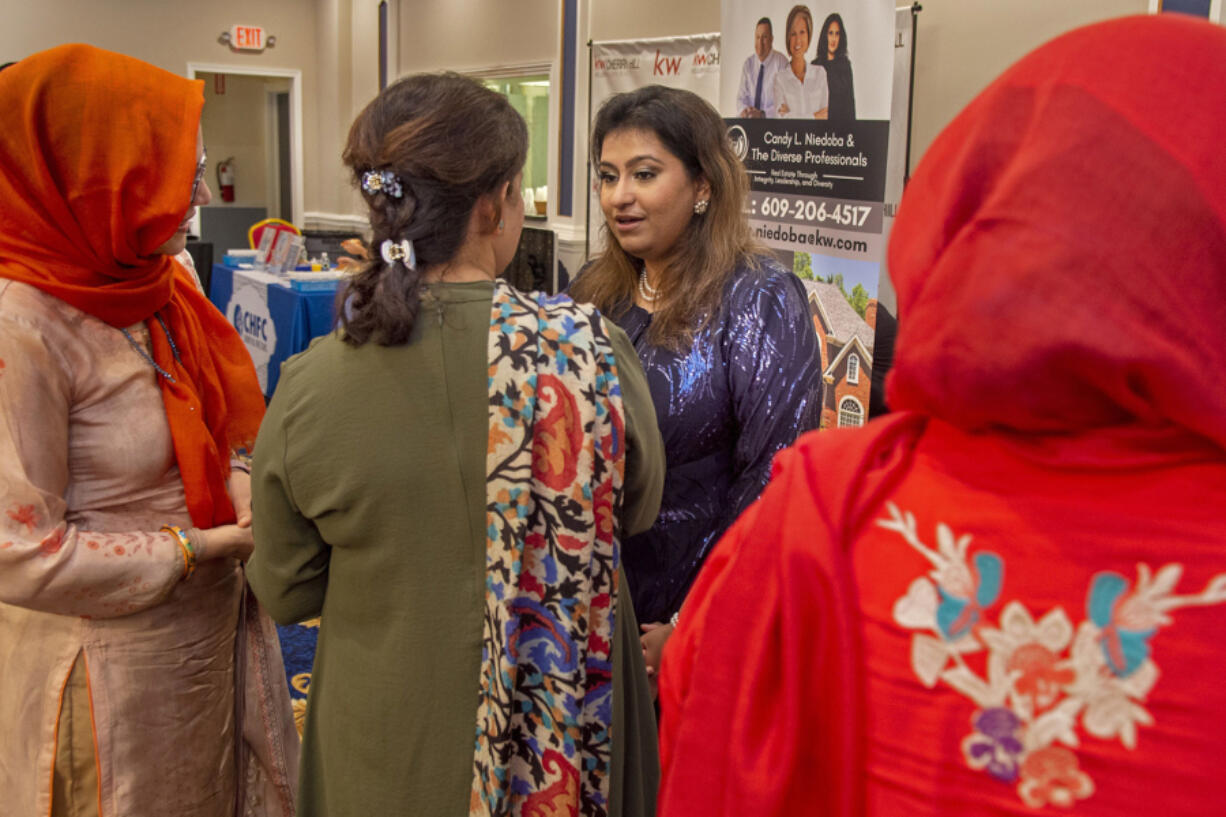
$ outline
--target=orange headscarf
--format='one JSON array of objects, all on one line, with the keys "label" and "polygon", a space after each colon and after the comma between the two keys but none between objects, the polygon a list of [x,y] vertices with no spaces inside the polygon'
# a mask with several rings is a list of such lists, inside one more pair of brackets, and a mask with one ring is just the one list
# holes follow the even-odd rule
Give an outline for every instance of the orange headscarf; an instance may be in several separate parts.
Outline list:
[{"label": "orange headscarf", "polygon": [[159,326],[151,325],[154,360],[175,378],[174,384],[158,377],[193,524],[209,528],[236,518],[226,490],[230,451],[252,447],[263,412],[263,400],[250,358],[235,330],[197,289],[184,268],[155,250],[172,237],[187,212],[196,163],[196,140],[203,100],[202,85],[137,60],[84,45],[68,45],[33,54],[0,73],[0,238],[0,277],[25,282],[117,328],[162,317],[180,351],[180,366]]}]

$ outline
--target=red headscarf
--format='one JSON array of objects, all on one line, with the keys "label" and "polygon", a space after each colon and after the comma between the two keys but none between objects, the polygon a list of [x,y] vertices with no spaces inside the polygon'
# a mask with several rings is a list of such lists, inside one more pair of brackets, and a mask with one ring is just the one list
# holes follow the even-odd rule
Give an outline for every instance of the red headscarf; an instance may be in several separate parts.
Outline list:
[{"label": "red headscarf", "polygon": [[183,365],[177,363],[161,328],[151,326],[154,360],[176,379],[173,384],[160,377],[163,399],[193,524],[209,528],[235,519],[226,489],[230,451],[252,446],[263,412],[263,400],[249,355],[234,329],[195,287],[185,269],[155,250],[173,236],[186,213],[196,166],[196,141],[203,100],[202,85],[137,60],[84,45],[65,45],[27,57],[0,73],[0,226],[0,276],[27,283],[117,328],[162,316],[179,349]]},{"label": "red headscarf", "polygon": [[1184,429],[1226,448],[1226,172],[1226,30],[1176,14],[1121,19],[1069,33],[1021,60],[970,104],[929,148],[904,197],[890,243],[890,271],[898,293],[900,327],[888,394],[892,409],[912,409],[968,429],[999,428],[1024,431],[1077,431],[1115,425]]}]

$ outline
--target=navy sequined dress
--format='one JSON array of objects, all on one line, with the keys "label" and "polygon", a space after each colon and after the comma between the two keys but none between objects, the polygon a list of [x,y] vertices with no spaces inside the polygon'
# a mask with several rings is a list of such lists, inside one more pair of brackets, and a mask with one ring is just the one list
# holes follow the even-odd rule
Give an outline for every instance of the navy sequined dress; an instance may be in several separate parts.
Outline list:
[{"label": "navy sequined dress", "polygon": [[818,427],[821,408],[821,375],[816,336],[802,282],[775,261],[764,259],[759,269],[737,268],[716,318],[695,336],[690,352],[678,354],[646,342],[652,315],[636,305],[616,320],[634,343],[646,373],[666,451],[667,468],[660,514],[653,528],[625,540],[622,554],[639,622],[665,621],[678,610],[708,553],[737,516],[756,499],[768,481],[773,454],[791,444],[799,434]]}]

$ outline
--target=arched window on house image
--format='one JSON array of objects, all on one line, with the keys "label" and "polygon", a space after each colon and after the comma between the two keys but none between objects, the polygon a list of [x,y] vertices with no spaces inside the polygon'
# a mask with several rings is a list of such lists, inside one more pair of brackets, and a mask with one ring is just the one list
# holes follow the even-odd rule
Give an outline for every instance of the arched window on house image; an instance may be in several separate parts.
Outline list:
[{"label": "arched window on house image", "polygon": [[864,412],[862,406],[855,398],[850,397],[846,397],[839,403],[838,420],[837,427],[855,427],[863,425],[864,421]]},{"label": "arched window on house image", "polygon": [[847,361],[846,372],[846,379],[848,384],[854,385],[858,384],[859,371],[860,367],[860,363],[858,355],[853,352],[849,354]]}]

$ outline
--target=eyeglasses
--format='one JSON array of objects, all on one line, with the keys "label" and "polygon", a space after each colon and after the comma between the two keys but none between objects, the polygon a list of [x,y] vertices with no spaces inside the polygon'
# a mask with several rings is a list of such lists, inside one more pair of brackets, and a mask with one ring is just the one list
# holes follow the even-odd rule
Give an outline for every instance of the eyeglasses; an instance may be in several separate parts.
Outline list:
[{"label": "eyeglasses", "polygon": [[207,152],[202,150],[202,156],[198,164],[194,179],[191,195],[189,202],[194,203],[199,186],[203,178],[207,165]]}]

